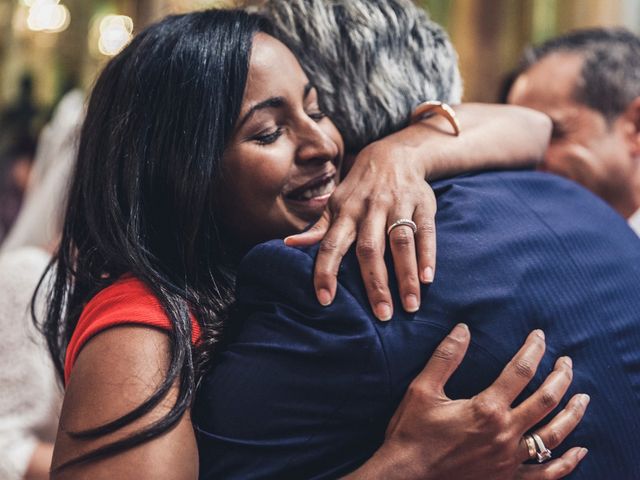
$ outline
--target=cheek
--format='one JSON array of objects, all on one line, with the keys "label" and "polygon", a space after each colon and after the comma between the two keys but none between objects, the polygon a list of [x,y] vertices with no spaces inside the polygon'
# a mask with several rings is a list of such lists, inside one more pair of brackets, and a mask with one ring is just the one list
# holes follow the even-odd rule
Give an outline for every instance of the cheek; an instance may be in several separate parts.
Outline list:
[{"label": "cheek", "polygon": [[283,153],[273,147],[251,146],[236,149],[230,159],[227,169],[228,173],[225,179],[233,186],[234,196],[239,204],[261,206],[269,205],[278,197],[289,175],[289,168],[286,161],[283,161]]},{"label": "cheek", "polygon": [[575,142],[564,141],[560,144],[550,146],[545,157],[545,166],[547,170],[583,183],[595,174],[595,170],[598,164],[597,159],[589,149],[588,147]]},{"label": "cheek", "polygon": [[621,176],[627,176],[633,169],[634,162],[629,148],[623,139],[615,135],[610,135],[595,143],[592,147],[596,155],[600,158],[604,168],[610,170],[611,174],[617,174]]},{"label": "cheek", "polygon": [[230,228],[232,234],[241,243],[250,246],[273,236],[273,231],[280,222],[280,217],[284,217],[281,196],[282,190],[289,178],[292,162],[286,148],[279,148],[274,145],[263,147],[256,145],[238,146],[225,154],[224,165],[225,173],[223,179],[222,217],[226,226]]},{"label": "cheek", "polygon": [[571,169],[571,159],[569,154],[570,148],[565,144],[551,144],[549,147],[545,155],[544,164],[544,169],[548,171],[566,176]]}]

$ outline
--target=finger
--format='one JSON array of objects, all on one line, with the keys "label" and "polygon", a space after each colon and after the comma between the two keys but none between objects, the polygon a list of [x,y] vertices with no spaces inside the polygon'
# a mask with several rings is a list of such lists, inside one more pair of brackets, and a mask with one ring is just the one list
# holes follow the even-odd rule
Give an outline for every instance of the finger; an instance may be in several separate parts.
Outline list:
[{"label": "finger", "polygon": [[293,235],[285,238],[284,243],[288,246],[294,247],[298,246],[300,247],[313,245],[321,241],[326,234],[331,224],[331,213],[327,208],[320,219],[306,231],[299,234]]},{"label": "finger", "polygon": [[432,283],[435,275],[436,259],[436,240],[435,211],[424,207],[419,207],[415,210],[413,221],[417,224],[416,241],[416,246],[420,276],[420,280],[425,284]]},{"label": "finger", "polygon": [[488,395],[494,395],[510,406],[526,386],[531,381],[544,354],[545,346],[544,333],[540,330],[533,330],[529,335],[521,348],[505,367],[498,378],[484,393]]},{"label": "finger", "polygon": [[385,228],[386,220],[385,215],[372,214],[363,223],[357,239],[356,250],[362,276],[368,298],[375,316],[382,321],[390,320],[393,312],[391,294],[388,287],[388,275],[386,265],[384,261],[385,237]]},{"label": "finger", "polygon": [[[576,427],[582,419],[589,403],[590,399],[588,395],[584,394],[579,394],[573,396],[564,409],[560,412],[546,425],[534,433],[538,434],[547,448],[553,449],[559,446],[565,439]],[[530,459],[527,447],[523,437],[520,443],[521,460],[524,461]]]},{"label": "finger", "polygon": [[412,385],[417,388],[432,392],[441,397],[445,397],[444,390],[444,386],[463,360],[470,342],[470,333],[466,324],[458,324],[445,338],[438,346],[432,355],[421,373],[413,380]]},{"label": "finger", "polygon": [[573,378],[573,371],[571,361],[569,357],[562,357],[557,360],[553,370],[547,377],[541,386],[530,396],[514,409],[514,418],[523,432],[528,430],[543,419],[558,406],[563,397],[570,385]]},{"label": "finger", "polygon": [[[396,227],[389,232],[389,243],[393,258],[395,273],[397,280],[400,295],[404,309],[409,312],[414,312],[418,310],[420,305],[420,282],[418,276],[418,269],[414,233],[411,227],[402,225]],[[389,218],[395,219],[404,218],[412,218],[412,215],[407,215],[407,211],[396,211]]]},{"label": "finger", "polygon": [[567,476],[573,471],[588,452],[587,448],[575,447],[566,452],[560,457],[556,459],[540,465],[524,465],[520,466],[515,476],[516,480],[556,480]]},{"label": "finger", "polygon": [[316,259],[314,275],[314,286],[318,300],[322,305],[326,306],[333,302],[335,295],[339,266],[344,256],[353,242],[356,236],[355,225],[352,219],[347,216],[336,218],[321,242]]}]

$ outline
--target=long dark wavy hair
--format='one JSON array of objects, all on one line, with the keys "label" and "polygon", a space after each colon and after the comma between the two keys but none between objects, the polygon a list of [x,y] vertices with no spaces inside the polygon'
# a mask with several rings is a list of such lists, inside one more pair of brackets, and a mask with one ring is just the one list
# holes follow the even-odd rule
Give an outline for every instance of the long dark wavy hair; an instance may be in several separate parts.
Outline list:
[{"label": "long dark wavy hair", "polygon": [[[49,267],[52,280],[48,293],[48,309],[41,326],[58,372],[63,377],[65,353],[83,308],[92,297],[127,273],[144,282],[160,301],[173,327],[170,333],[170,362],[164,381],[146,401],[127,414],[98,428],[69,434],[76,438],[93,438],[112,432],[134,421],[159,404],[177,380],[179,395],[171,410],[157,422],[136,433],[69,461],[60,468],[118,453],[160,435],[177,423],[191,403],[198,380],[220,337],[222,325],[233,302],[237,253],[229,247],[220,228],[217,199],[222,155],[237,122],[245,88],[253,39],[258,31],[268,31],[264,19],[238,10],[213,10],[168,17],[144,30],[104,68],[93,89],[81,135],[77,162],[69,192],[60,246]],[[203,342],[197,347],[191,346],[190,310],[203,331]]]}]

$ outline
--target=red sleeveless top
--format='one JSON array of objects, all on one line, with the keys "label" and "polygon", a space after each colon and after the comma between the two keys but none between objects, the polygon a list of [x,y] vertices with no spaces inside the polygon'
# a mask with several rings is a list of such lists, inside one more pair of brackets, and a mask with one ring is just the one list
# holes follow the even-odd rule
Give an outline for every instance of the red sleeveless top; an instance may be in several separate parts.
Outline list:
[{"label": "red sleeveless top", "polygon": [[[66,351],[64,371],[65,385],[69,380],[72,368],[82,348],[95,335],[111,327],[122,325],[139,325],[153,327],[168,331],[172,329],[172,324],[157,298],[142,281],[130,276],[125,276],[120,279],[94,296],[87,304],[81,314]],[[200,326],[191,314],[192,332],[192,344],[198,343],[201,337]]]}]

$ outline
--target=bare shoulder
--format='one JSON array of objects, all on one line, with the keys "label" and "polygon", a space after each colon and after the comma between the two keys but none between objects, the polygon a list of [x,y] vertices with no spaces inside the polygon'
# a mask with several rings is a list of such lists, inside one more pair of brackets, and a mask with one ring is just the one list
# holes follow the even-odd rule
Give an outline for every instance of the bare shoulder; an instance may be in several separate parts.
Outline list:
[{"label": "bare shoulder", "polygon": [[[110,434],[90,439],[74,439],[69,433],[96,428],[118,418],[132,410],[153,394],[165,376],[169,361],[170,349],[169,338],[166,332],[151,327],[126,325],[110,328],[100,333],[87,342],[77,359],[67,386],[54,453],[53,468],[78,456],[114,441],[120,440],[158,420],[166,414],[175,401],[179,390],[176,382],[164,400],[141,418]],[[188,411],[175,427],[153,440],[114,456],[65,469],[54,474],[53,479],[92,478],[154,478],[181,479],[196,478],[198,473],[197,450],[189,413]]]}]

